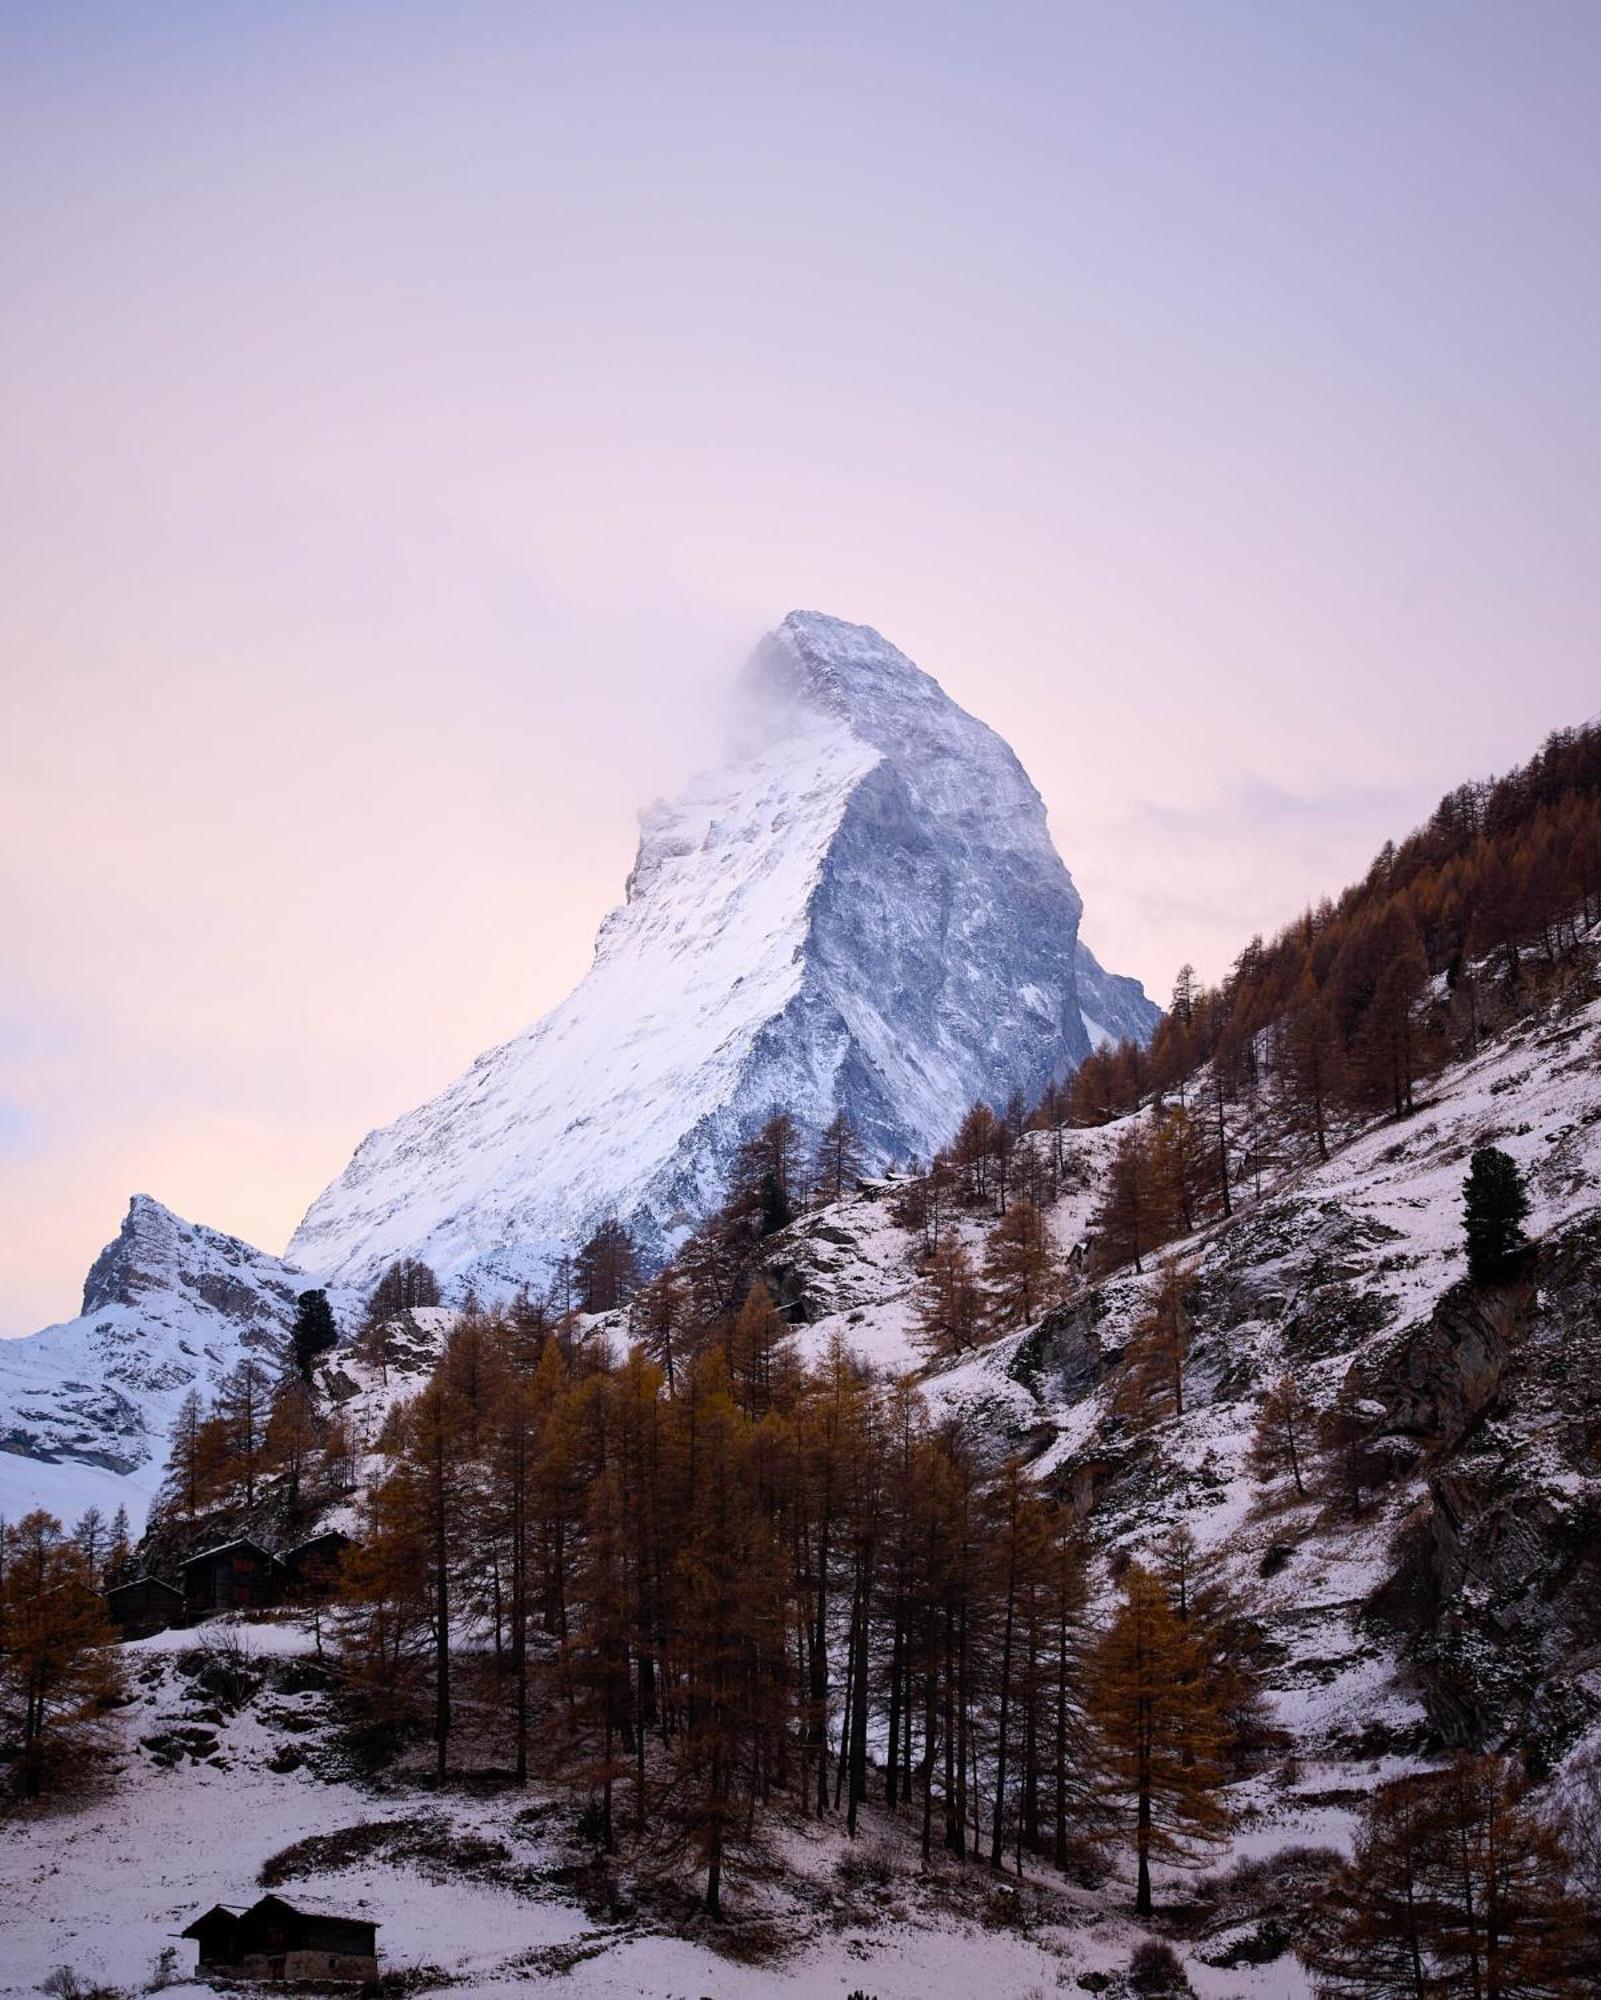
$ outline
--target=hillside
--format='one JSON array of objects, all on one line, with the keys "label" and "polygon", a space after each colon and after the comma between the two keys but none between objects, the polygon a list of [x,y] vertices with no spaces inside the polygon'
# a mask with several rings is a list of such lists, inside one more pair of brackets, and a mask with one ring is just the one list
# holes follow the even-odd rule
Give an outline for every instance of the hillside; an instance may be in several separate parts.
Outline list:
[{"label": "hillside", "polygon": [[[1192,1273],[1184,1414],[1133,1427],[1117,1395],[1130,1333],[1161,1276],[1118,1271],[965,1358],[930,1362],[918,1323],[919,1235],[895,1219],[910,1184],[881,1180],[805,1216],[764,1246],[765,1276],[793,1319],[792,1349],[815,1360],[839,1337],[863,1367],[889,1377],[913,1372],[935,1412],[1026,1454],[1033,1477],[1082,1511],[1092,1556],[1092,1624],[1107,1616],[1115,1568],[1183,1522],[1257,1621],[1270,1717],[1282,1747],[1229,1787],[1232,1833],[1209,1863],[1208,1890],[1164,1872],[1159,1930],[1176,1944],[1197,1995],[1297,1995],[1312,1989],[1270,1923],[1304,1847],[1348,1848],[1362,1802],[1376,1781],[1432,1765],[1464,1740],[1513,1746],[1555,1785],[1601,1737],[1596,1390],[1601,1377],[1601,1002],[1584,985],[1433,1080],[1413,1116],[1361,1129],[1325,1163],[1288,1164],[1239,1192],[1234,1216],[1172,1248]],[[1020,1993],[1116,1975],[1141,1932],[1121,1911],[1125,1886],[1077,1887],[1038,1863],[1022,1886],[994,1889],[948,1865],[920,1873],[912,1823],[869,1803],[862,1847],[835,1823],[786,1822],[721,1940],[710,1940],[587,1859],[562,1785],[429,1787],[406,1765],[374,1781],[353,1772],[320,1671],[274,1663],[313,1644],[293,1620],[240,1630],[260,1690],[204,1732],[214,1744],[169,1765],[139,1743],[208,1699],[185,1691],[213,1627],[129,1648],[138,1689],[117,1789],[7,1866],[7,1887],[26,1901],[40,1868],[52,1871],[52,1911],[12,1924],[28,1979],[62,1960],[126,1981],[189,1906],[243,1891],[272,1854],[286,1891],[379,1917],[388,1964],[443,1967],[442,1992],[507,1987],[558,1969],[574,1994],[649,1992],[952,1995],[983,1985]],[[1323,1482],[1304,1499],[1252,1480],[1248,1448],[1263,1390],[1290,1369],[1322,1410],[1356,1385],[1368,1485],[1356,1520]],[[1529,1281],[1484,1298],[1463,1285],[1459,1196],[1469,1153],[1493,1140],[1526,1169],[1536,1253]],[[384,1372],[345,1353],[324,1365],[323,1388],[370,1448],[446,1344],[450,1314],[412,1313],[395,1331]],[[1061,1147],[1063,1189],[1049,1213],[1064,1245],[1082,1239],[1127,1120],[1094,1130],[1028,1134],[1026,1148]],[[134,1808],[141,1825],[175,1829],[138,1860],[122,1847]],[[586,1347],[626,1339],[626,1321],[602,1315],[579,1330]],[[123,1853],[110,1904],[88,1888],[110,1851]],[[987,1219],[976,1213],[957,1226],[978,1245]],[[362,1510],[343,1502],[332,1518],[357,1527]]]},{"label": "hillside", "polygon": [[[209,1395],[242,1355],[253,1354],[276,1371],[300,1293],[316,1283],[309,1274],[222,1232],[188,1222],[146,1195],[135,1195],[116,1237],[101,1252],[86,1278],[80,1315],[25,1338],[0,1342],[0,1519],[14,1520],[40,1505],[71,1521],[92,1504],[109,1516],[122,1506],[136,1530],[142,1526],[165,1469],[172,1422],[187,1392]],[[336,1305],[348,1314],[357,1302],[335,1291]]]}]

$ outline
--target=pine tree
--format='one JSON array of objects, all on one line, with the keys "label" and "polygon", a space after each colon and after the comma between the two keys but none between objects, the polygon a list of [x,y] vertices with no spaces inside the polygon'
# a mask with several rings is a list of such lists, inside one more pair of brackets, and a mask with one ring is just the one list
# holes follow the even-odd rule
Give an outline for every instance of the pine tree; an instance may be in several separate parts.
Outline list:
[{"label": "pine tree", "polygon": [[312,1367],[317,1357],[337,1345],[338,1330],[326,1292],[318,1288],[299,1294],[296,1317],[290,1335],[294,1362],[303,1383],[310,1383]]},{"label": "pine tree", "polygon": [[1225,1730],[1203,1650],[1193,1632],[1178,1615],[1159,1579],[1137,1562],[1124,1574],[1121,1604],[1094,1651],[1090,1666],[1089,1714],[1101,1746],[1101,1789],[1122,1816],[1132,1840],[1136,1862],[1136,1915],[1149,1916],[1152,1909],[1150,1866],[1153,1857],[1184,1861],[1222,1837],[1229,1820],[1221,1795]]},{"label": "pine tree", "polygon": [[1502,1284],[1518,1274],[1528,1244],[1522,1226],[1529,1213],[1529,1201],[1517,1163],[1499,1147],[1487,1146],[1475,1150],[1464,1186],[1464,1220],[1469,1278],[1476,1285]]}]

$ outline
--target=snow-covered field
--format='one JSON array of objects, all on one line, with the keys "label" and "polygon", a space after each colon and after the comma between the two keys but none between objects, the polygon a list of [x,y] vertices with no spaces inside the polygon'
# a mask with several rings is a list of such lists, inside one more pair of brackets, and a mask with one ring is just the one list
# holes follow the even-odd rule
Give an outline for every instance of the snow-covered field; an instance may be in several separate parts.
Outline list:
[{"label": "snow-covered field", "polygon": [[[0,1994],[33,1994],[56,1967],[135,1992],[148,1980],[160,1952],[205,1907],[254,1901],[262,1864],[295,1843],[361,1828],[373,1845],[390,1829],[389,1852],[276,1880],[277,1891],[293,1902],[376,1920],[384,1970],[441,1969],[438,1993],[526,1992],[556,1981],[577,2000],[683,2000],[845,1995],[860,1988],[882,2000],[947,2000],[1074,1991],[1079,1973],[1121,1969],[1141,1931],[1089,1892],[992,1880],[983,1869],[956,1869],[926,1885],[918,1877],[914,1825],[869,1814],[861,1845],[873,1872],[867,1890],[843,1896],[835,1867],[848,1846],[839,1832],[792,1826],[779,1840],[786,1881],[753,1884],[741,1899],[772,1918],[773,1955],[756,1964],[723,1955],[698,1938],[664,1936],[636,1918],[591,1918],[570,1895],[537,1879],[579,1852],[568,1841],[572,1805],[533,1788],[485,1797],[365,1787],[349,1780],[268,1768],[287,1748],[318,1756],[326,1696],[273,1687],[272,1670],[310,1653],[311,1636],[296,1622],[234,1624],[219,1619],[195,1632],[163,1634],[122,1649],[136,1701],[120,1715],[121,1767],[105,1793],[10,1827],[0,1839]],[[230,1640],[265,1684],[236,1714],[220,1713],[186,1670],[186,1656]],[[1288,1960],[1267,1968],[1221,1971],[1199,1964],[1191,1975],[1198,1994],[1276,2000],[1309,1992]],[[181,1727],[202,1729],[201,1754],[164,1769],[141,1741]],[[178,1970],[193,1969],[193,1946],[178,1941]]]}]

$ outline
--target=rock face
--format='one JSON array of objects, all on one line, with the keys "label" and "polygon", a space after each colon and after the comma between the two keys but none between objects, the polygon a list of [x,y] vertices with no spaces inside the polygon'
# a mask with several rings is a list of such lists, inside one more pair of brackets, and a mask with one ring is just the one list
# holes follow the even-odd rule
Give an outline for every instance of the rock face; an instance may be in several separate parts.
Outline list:
[{"label": "rock face", "polygon": [[[99,1254],[86,1279],[81,1316],[22,1339],[0,1343],[0,1452],[34,1463],[35,1471],[10,1461],[0,1464],[5,1508],[14,1515],[34,1480],[36,1503],[68,1511],[80,1489],[104,1505],[122,1498],[114,1489],[52,1476],[57,1467],[90,1467],[133,1477],[126,1503],[136,1513],[163,1469],[172,1418],[188,1389],[207,1393],[245,1351],[254,1351],[274,1368],[294,1316],[298,1294],[317,1282],[310,1275],[219,1231],[188,1223],[146,1195],[135,1195],[117,1237]],[[347,1321],[357,1302],[336,1296],[336,1308]]]},{"label": "rock face", "polygon": [[289,1246],[292,1258],[337,1280],[367,1285],[393,1256],[419,1254],[459,1291],[468,1280],[491,1296],[544,1275],[552,1258],[609,1213],[628,1218],[653,1248],[667,1247],[720,1195],[733,1149],[773,1106],[787,1107],[812,1135],[845,1108],[876,1162],[930,1153],[974,1098],[1030,1094],[1070,1072],[1100,1036],[1149,1038],[1159,1014],[1135,982],[1106,974],[1079,941],[1080,898],[1048,835],[1044,805],[1010,748],[873,630],[810,613],[794,613],[760,646],[737,693],[733,755],[674,801],[648,810],[625,902],[602,924],[591,970],[572,996],[530,1031],[484,1056],[438,1098],[365,1139],[345,1173],[314,1202]]}]

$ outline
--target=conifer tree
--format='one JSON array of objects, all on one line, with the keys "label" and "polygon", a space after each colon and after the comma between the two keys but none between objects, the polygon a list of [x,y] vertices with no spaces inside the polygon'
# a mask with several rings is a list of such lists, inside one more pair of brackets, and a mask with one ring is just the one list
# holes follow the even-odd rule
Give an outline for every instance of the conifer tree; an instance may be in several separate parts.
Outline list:
[{"label": "conifer tree", "polygon": [[89,1576],[98,1587],[104,1577],[109,1541],[107,1525],[99,1507],[92,1504],[81,1515],[73,1528],[72,1539],[82,1557]]},{"label": "conifer tree", "polygon": [[862,1170],[865,1156],[861,1140],[846,1112],[841,1107],[824,1131],[819,1143],[814,1174],[814,1196],[820,1201],[834,1203],[842,1200],[849,1184]]},{"label": "conifer tree", "polygon": [[1288,1474],[1298,1498],[1306,1498],[1306,1483],[1316,1445],[1318,1413],[1294,1376],[1287,1373],[1268,1389],[1260,1406],[1251,1448],[1250,1465],[1257,1482],[1265,1484]]},{"label": "conifer tree", "polygon": [[583,1244],[575,1260],[574,1271],[579,1310],[591,1314],[609,1312],[626,1303],[638,1287],[640,1254],[629,1229],[615,1216],[602,1221]]},{"label": "conifer tree", "polygon": [[1144,1272],[1143,1258],[1160,1238],[1156,1225],[1152,1183],[1150,1138],[1142,1126],[1135,1125],[1122,1135],[1109,1163],[1101,1199],[1092,1219],[1097,1265],[1103,1272],[1132,1261],[1137,1274]]},{"label": "conifer tree", "polygon": [[1141,1427],[1184,1414],[1184,1383],[1190,1343],[1190,1320],[1185,1298],[1193,1281],[1193,1270],[1171,1258],[1164,1258],[1148,1305],[1136,1320],[1123,1359],[1116,1397],[1117,1407]]},{"label": "conifer tree", "polygon": [[1557,1831],[1538,1817],[1521,1774],[1499,1757],[1461,1755],[1445,1771],[1416,1774],[1379,1787],[1373,1795],[1350,1861],[1341,1865],[1315,1916],[1305,1953],[1323,1992],[1340,2000],[1379,1995],[1418,2000],[1458,1993],[1479,2000],[1575,2000],[1592,1989],[1593,1950],[1584,1911],[1568,1887],[1568,1864]]},{"label": "conifer tree", "polygon": [[99,1580],[83,1552],[52,1515],[37,1509],[0,1534],[0,1746],[0,1757],[10,1756],[14,1788],[26,1798],[35,1798],[64,1781],[101,1748],[99,1720],[121,1689],[121,1678]]},{"label": "conifer tree", "polygon": [[676,1267],[669,1264],[643,1285],[632,1300],[631,1324],[635,1337],[643,1343],[648,1354],[662,1368],[669,1396],[676,1393],[676,1368],[682,1359],[681,1346],[689,1307],[685,1285]]},{"label": "conifer tree", "polygon": [[191,1389],[185,1394],[174,1421],[168,1467],[162,1490],[163,1506],[176,1506],[188,1519],[193,1520],[203,1498],[202,1427],[204,1423],[204,1411],[198,1391]]},{"label": "conifer tree", "polygon": [[296,1317],[290,1335],[294,1363],[303,1382],[310,1383],[312,1366],[319,1355],[332,1349],[338,1341],[337,1326],[325,1290],[313,1289],[299,1294]]},{"label": "conifer tree", "polygon": [[986,1238],[984,1269],[991,1322],[1001,1329],[1030,1324],[1059,1291],[1061,1280],[1060,1260],[1047,1222],[1035,1202],[1025,1196],[1011,1203]]},{"label": "conifer tree", "polygon": [[254,1506],[257,1480],[260,1475],[270,1401],[270,1381],[260,1362],[246,1354],[220,1383],[214,1410],[226,1442],[228,1467],[234,1484],[242,1484],[245,1506]]},{"label": "conifer tree", "polygon": [[1188,1859],[1223,1836],[1229,1818],[1221,1797],[1225,1731],[1215,1690],[1209,1682],[1204,1651],[1194,1633],[1178,1615],[1160,1581],[1144,1566],[1135,1562],[1122,1578],[1122,1600],[1091,1659],[1089,1711],[1101,1745],[1101,1787],[1131,1837],[1136,1863],[1136,1915],[1149,1916],[1152,1909],[1150,1865],[1153,1858]]},{"label": "conifer tree", "polygon": [[1522,1225],[1529,1213],[1529,1201],[1517,1163],[1499,1147],[1487,1146],[1475,1150],[1464,1186],[1464,1221],[1469,1277],[1475,1285],[1497,1285],[1516,1275],[1527,1247]]},{"label": "conifer tree", "polygon": [[419,1308],[437,1307],[441,1302],[440,1288],[434,1272],[423,1262],[415,1258],[405,1257],[392,1262],[379,1279],[367,1301],[366,1322],[369,1326]]},{"label": "conifer tree", "polygon": [[982,1319],[981,1296],[967,1248],[953,1231],[948,1231],[937,1243],[925,1269],[918,1310],[920,1327],[940,1355],[959,1355],[976,1343]]}]

